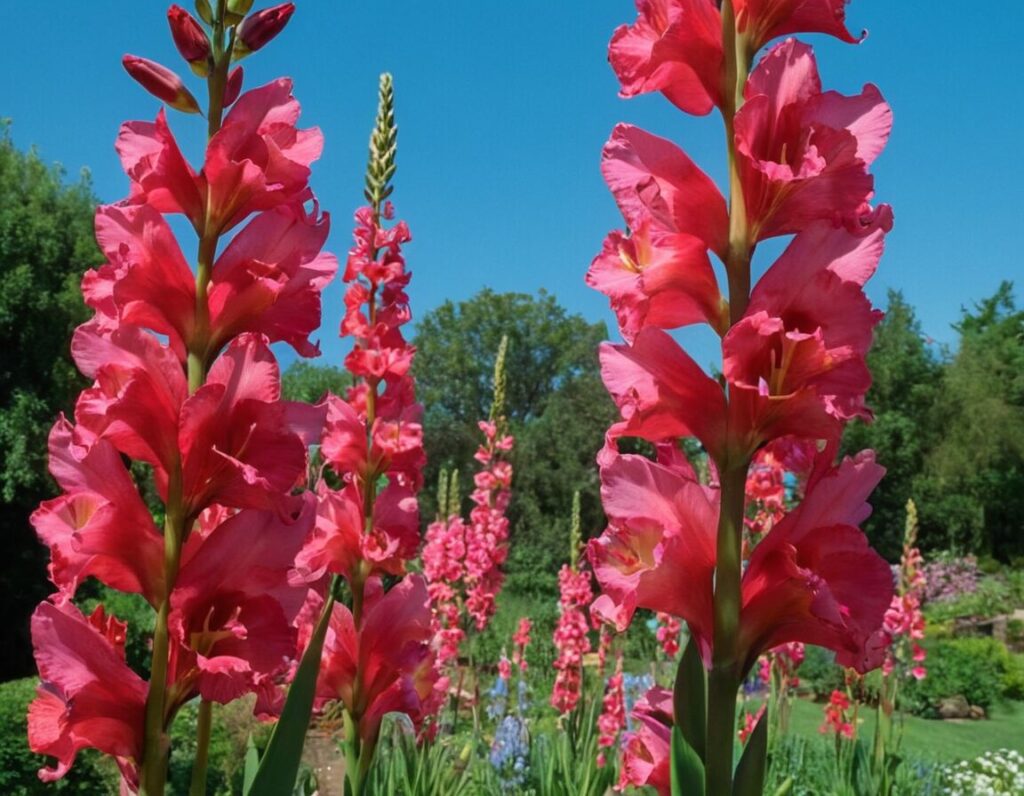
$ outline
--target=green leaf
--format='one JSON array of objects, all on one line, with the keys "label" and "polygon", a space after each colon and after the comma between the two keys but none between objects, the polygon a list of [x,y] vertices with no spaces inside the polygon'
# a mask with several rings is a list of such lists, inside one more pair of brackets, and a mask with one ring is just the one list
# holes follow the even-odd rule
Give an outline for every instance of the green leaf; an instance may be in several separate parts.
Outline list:
[{"label": "green leaf", "polygon": [[247,747],[244,762],[243,787],[243,793],[248,793],[251,787],[259,765],[259,753],[250,733],[247,740]]},{"label": "green leaf", "polygon": [[706,675],[695,638],[691,636],[678,666],[673,692],[674,721],[689,745],[697,754],[701,761],[705,761],[706,739]]},{"label": "green leaf", "polygon": [[703,796],[705,792],[705,778],[704,765],[697,753],[689,744],[677,726],[673,728],[671,747],[671,796]]},{"label": "green leaf", "polygon": [[273,731],[254,778],[248,790],[243,791],[246,796],[279,796],[293,792],[295,785],[313,705],[315,687],[319,671],[323,645],[334,601],[333,594],[327,600],[309,644],[303,656],[291,686],[279,720]]},{"label": "green leaf", "polygon": [[748,740],[737,767],[734,779],[733,790],[734,796],[760,796],[763,792],[767,763],[768,721],[768,713],[767,708],[759,720]]}]

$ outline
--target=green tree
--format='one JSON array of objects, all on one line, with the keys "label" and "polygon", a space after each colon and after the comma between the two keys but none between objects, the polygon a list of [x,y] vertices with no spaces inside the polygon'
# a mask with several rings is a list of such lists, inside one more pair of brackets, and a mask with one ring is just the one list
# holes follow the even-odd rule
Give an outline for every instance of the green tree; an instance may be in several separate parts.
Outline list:
[{"label": "green tree", "polygon": [[960,335],[959,347],[945,370],[930,424],[939,432],[937,443],[927,458],[926,470],[919,483],[922,494],[922,530],[928,530],[951,548],[991,554],[1006,559],[1024,554],[1024,311],[1017,309],[1011,284],[1005,281],[993,296],[964,311],[956,329]]},{"label": "green tree", "polygon": [[5,554],[0,579],[0,591],[5,595],[0,612],[0,623],[15,635],[0,658],[0,680],[32,670],[31,651],[27,633],[27,617],[37,601],[46,595],[45,553],[28,523],[28,515],[38,502],[55,493],[46,470],[46,438],[58,411],[71,412],[74,397],[84,384],[69,358],[69,341],[73,328],[88,317],[78,288],[82,273],[101,261],[92,233],[92,215],[95,202],[87,174],[74,183],[66,185],[62,169],[46,165],[33,150],[24,154],[15,148],[6,123],[0,126],[0,342],[4,352],[0,362],[0,510]]},{"label": "green tree", "polygon": [[854,422],[847,428],[843,444],[844,453],[851,454],[867,448],[875,450],[879,461],[887,470],[885,477],[872,496],[873,514],[865,524],[865,531],[878,550],[890,560],[898,559],[902,543],[906,501],[915,495],[915,480],[923,473],[925,460],[936,436],[929,421],[938,392],[942,366],[927,345],[913,309],[899,291],[889,291],[886,316],[876,329],[874,343],[867,357],[874,381],[866,399],[876,415],[873,423]]},{"label": "green tree", "polygon": [[[556,567],[566,556],[569,517],[573,491],[582,491],[584,531],[599,532],[603,521],[597,492],[596,453],[603,443],[603,433],[614,417],[614,408],[600,381],[596,346],[607,337],[606,326],[566,312],[552,296],[542,291],[537,296],[484,290],[468,301],[445,303],[418,322],[414,343],[418,349],[414,365],[418,398],[425,408],[424,433],[428,459],[426,483],[435,484],[440,467],[468,469],[481,436],[476,422],[489,415],[494,361],[502,335],[508,335],[506,415],[515,436],[513,498],[509,513],[511,525],[510,587],[553,589]],[[433,498],[426,489],[422,500],[425,517],[433,514]]]},{"label": "green tree", "polygon": [[340,368],[330,365],[319,365],[314,362],[303,360],[296,360],[282,373],[282,395],[286,400],[318,403],[328,391],[343,397],[352,382],[350,375]]}]

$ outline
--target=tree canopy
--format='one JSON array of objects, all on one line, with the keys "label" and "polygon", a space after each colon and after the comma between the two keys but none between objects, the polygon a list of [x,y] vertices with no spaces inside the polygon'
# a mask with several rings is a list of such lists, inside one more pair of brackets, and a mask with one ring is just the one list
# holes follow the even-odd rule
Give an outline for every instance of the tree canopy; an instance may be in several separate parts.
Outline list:
[{"label": "tree canopy", "polygon": [[62,169],[45,164],[33,150],[23,154],[13,144],[7,124],[0,126],[0,340],[4,349],[0,364],[0,494],[6,563],[0,574],[0,589],[5,595],[0,623],[19,634],[14,644],[8,644],[0,662],[0,679],[31,669],[31,646],[27,641],[27,617],[35,603],[49,592],[44,569],[44,552],[27,520],[38,502],[55,494],[46,469],[46,439],[58,412],[70,412],[75,394],[85,385],[69,358],[69,342],[73,329],[88,316],[78,288],[83,272],[102,260],[93,238],[92,218],[95,201],[87,173],[69,184]]}]

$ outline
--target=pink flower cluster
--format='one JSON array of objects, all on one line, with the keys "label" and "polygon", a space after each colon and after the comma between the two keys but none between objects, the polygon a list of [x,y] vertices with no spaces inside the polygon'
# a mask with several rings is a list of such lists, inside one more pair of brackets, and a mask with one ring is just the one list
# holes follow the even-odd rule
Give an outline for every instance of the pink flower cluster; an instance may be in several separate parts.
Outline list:
[{"label": "pink flower cluster", "polygon": [[675,617],[666,613],[658,613],[656,617],[657,623],[656,638],[668,660],[673,660],[680,651],[680,634],[682,629],[681,622]]},{"label": "pink flower cluster", "polygon": [[405,222],[385,225],[394,216],[390,201],[378,209],[369,205],[356,211],[354,239],[343,278],[347,285],[342,333],[356,339],[344,363],[356,379],[345,399],[329,395],[327,417],[320,450],[325,462],[341,482],[335,489],[322,477],[317,486],[318,507],[316,528],[296,561],[298,572],[316,586],[306,615],[310,635],[328,573],[346,578],[353,597],[352,609],[338,602],[333,605],[316,691],[316,707],[341,700],[371,753],[385,712],[404,712],[418,729],[444,696],[437,692],[431,604],[426,581],[421,575],[406,575],[385,594],[382,577],[404,575],[407,562],[416,555],[419,545],[418,492],[426,459],[422,445],[421,408],[415,401],[411,366],[416,349],[405,341],[401,329],[411,318],[406,291],[410,278],[401,249],[411,238]]},{"label": "pink flower cluster", "polygon": [[908,674],[915,679],[920,680],[927,676],[927,670],[923,664],[927,654],[920,642],[925,636],[925,621],[921,605],[927,586],[923,558],[920,551],[916,546],[916,509],[908,506],[908,530],[901,557],[896,593],[888,610],[885,615],[884,628],[891,640],[882,670],[887,677],[899,668],[901,674]]},{"label": "pink flower cluster", "polygon": [[474,489],[471,495],[474,506],[467,520],[453,512],[446,518],[439,517],[427,527],[422,555],[424,575],[427,579],[435,617],[434,624],[439,666],[457,660],[460,646],[470,623],[478,631],[485,629],[496,609],[496,599],[503,581],[502,567],[507,557],[508,521],[506,514],[511,495],[512,467],[505,457],[514,445],[513,436],[500,433],[496,421],[480,421],[478,425],[485,438],[474,457],[482,466],[474,478]]},{"label": "pink flower cluster", "polygon": [[486,440],[474,456],[483,467],[474,477],[475,490],[470,494],[474,506],[470,513],[466,537],[466,610],[478,631],[483,631],[496,609],[496,598],[504,579],[501,568],[507,557],[508,523],[506,512],[511,496],[512,467],[505,457],[515,443],[511,435],[500,434],[495,421],[480,421],[479,426]]},{"label": "pink flower cluster", "polygon": [[652,787],[662,796],[671,793],[670,759],[671,737],[674,720],[673,695],[670,689],[654,686],[636,703],[631,714],[634,729],[624,736],[622,763],[617,791],[623,790],[630,785],[639,787],[645,785]]},{"label": "pink flower cluster", "polygon": [[[167,728],[182,705],[196,697],[221,704],[255,692],[257,714],[270,715],[279,707],[278,685],[296,648],[295,624],[307,590],[288,576],[317,512],[315,496],[293,491],[305,481],[308,448],[323,424],[324,410],[281,400],[280,373],[269,345],[286,341],[302,356],[319,353],[308,336],[320,323],[320,292],[336,271],[336,259],[321,252],[330,226],[308,186],[311,165],[323,147],[320,131],[296,127],[299,111],[289,80],[279,79],[240,95],[242,71],[235,69],[224,96],[207,112],[210,136],[199,172],[185,160],[161,110],[153,122],[126,122],[116,145],[131,186],[126,200],[96,210],[96,237],[107,262],[83,277],[82,292],[94,316],[75,331],[70,348],[79,370],[93,382],[76,401],[73,421],[60,417],[49,434],[50,469],[63,494],[40,505],[31,521],[51,553],[50,576],[57,591],[32,617],[32,637],[42,682],[29,711],[29,743],[34,751],[57,758],[57,766],[39,771],[46,782],[64,776],[81,748],[93,747],[117,759],[126,791],[162,792]],[[150,683],[143,680],[124,663],[125,626],[99,608],[86,619],[70,600],[90,576],[117,590],[143,595],[157,614]],[[178,76],[160,64],[129,56],[124,65],[143,85],[177,109],[200,110]],[[173,6],[170,26],[184,55],[183,28],[191,30],[190,53],[209,71],[211,86],[227,79],[230,54],[214,52],[200,23]],[[162,532],[154,522],[125,459],[148,467],[165,517]],[[198,238],[198,267],[193,273],[166,218],[176,213],[189,218]]]},{"label": "pink flower cluster", "polygon": [[798,642],[790,642],[770,650],[759,659],[759,676],[763,683],[770,686],[774,675],[778,677],[778,682],[781,688],[790,689],[799,687],[800,681],[797,672],[805,659],[805,644]]},{"label": "pink flower cluster", "polygon": [[513,650],[512,663],[519,667],[521,673],[526,673],[528,666],[526,655],[526,650],[531,640],[530,635],[532,628],[532,621],[527,617],[521,617],[518,623],[517,628],[512,637],[513,645]]},{"label": "pink flower cluster", "polygon": [[830,696],[829,702],[825,706],[823,723],[819,728],[820,733],[851,739],[855,737],[855,727],[848,713],[851,707],[850,699],[844,691],[834,690]]},{"label": "pink flower cluster", "polygon": [[597,763],[598,767],[604,767],[607,763],[606,750],[613,748],[616,744],[622,731],[626,726],[625,700],[624,691],[623,655],[620,649],[616,657],[616,668],[612,675],[608,678],[602,703],[602,710],[597,721],[598,732],[598,752]]},{"label": "pink flower cluster", "polygon": [[593,596],[589,570],[564,564],[559,572],[558,578],[560,595],[559,600],[560,614],[552,637],[558,655],[553,665],[557,672],[550,701],[551,705],[562,715],[570,713],[577,705],[581,695],[583,676],[583,657],[591,648],[588,632],[590,628],[587,611]]},{"label": "pink flower cluster", "polygon": [[757,711],[753,713],[744,713],[742,719],[742,725],[738,731],[738,738],[742,745],[746,743],[762,718],[767,708],[767,703],[761,705]]}]

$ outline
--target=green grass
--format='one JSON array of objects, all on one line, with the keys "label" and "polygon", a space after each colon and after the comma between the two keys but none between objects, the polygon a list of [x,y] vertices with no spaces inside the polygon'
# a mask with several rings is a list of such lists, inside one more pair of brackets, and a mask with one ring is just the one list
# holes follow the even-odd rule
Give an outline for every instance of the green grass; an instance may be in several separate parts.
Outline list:
[{"label": "green grass", "polygon": [[[1024,752],[1024,702],[1001,704],[993,708],[988,719],[979,721],[946,721],[907,717],[903,739],[903,750],[916,757],[944,762],[973,758],[987,751],[1005,748]],[[792,715],[792,731],[806,737],[818,736],[817,729],[822,720],[822,705],[803,700],[795,700]],[[875,722],[874,710],[862,708],[858,730],[860,737],[869,740],[873,737]]]}]

